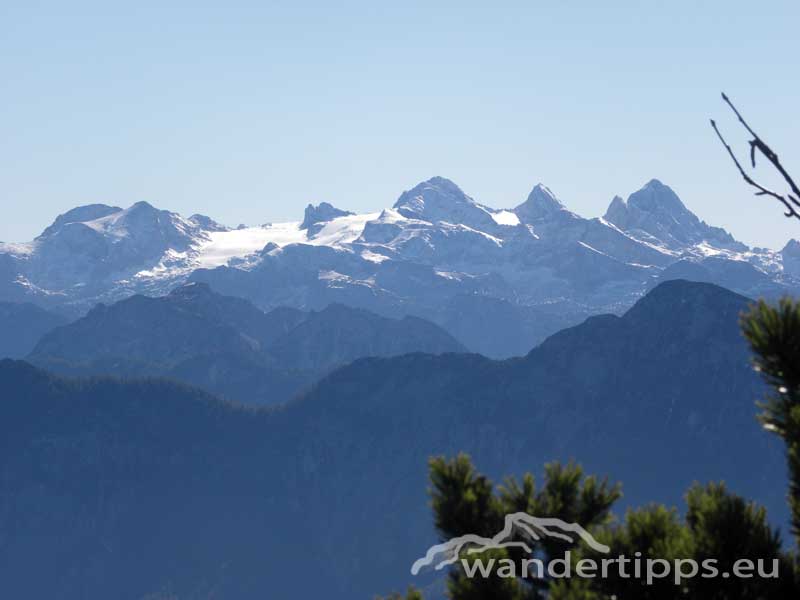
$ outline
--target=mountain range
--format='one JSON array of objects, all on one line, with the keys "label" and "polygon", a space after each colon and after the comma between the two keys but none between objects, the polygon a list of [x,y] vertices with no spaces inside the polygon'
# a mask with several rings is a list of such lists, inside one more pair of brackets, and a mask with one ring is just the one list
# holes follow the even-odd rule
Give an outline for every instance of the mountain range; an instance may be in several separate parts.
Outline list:
[{"label": "mountain range", "polygon": [[[764,503],[774,524],[787,523],[785,463],[780,442],[758,426],[754,402],[764,391],[738,328],[738,318],[749,299],[714,285],[676,280],[658,284],[621,316],[600,314],[552,336],[523,357],[499,361],[473,354],[415,354],[360,359],[332,372],[297,399],[278,407],[254,409],[220,401],[202,391],[162,380],[68,379],[51,375],[24,362],[0,361],[0,588],[4,597],[56,597],[65,599],[243,599],[302,595],[335,598],[370,597],[408,584],[410,564],[436,540],[426,495],[426,465],[428,456],[468,451],[479,469],[498,481],[502,475],[541,470],[545,461],[576,459],[591,472],[623,482],[624,499],[616,511],[654,501],[676,504],[692,481],[725,480],[731,490]],[[192,285],[176,295],[210,292]],[[267,339],[275,331],[259,316]]]},{"label": "mountain range", "polygon": [[138,294],[158,297],[187,282],[205,282],[222,294],[246,298],[265,312],[281,306],[316,311],[334,303],[367,309],[387,317],[417,316],[438,323],[472,351],[499,358],[523,354],[549,335],[592,314],[622,312],[660,281],[682,277],[721,284],[744,295],[773,297],[800,288],[800,244],[791,240],[781,252],[748,247],[720,228],[710,226],[693,214],[670,188],[654,179],[626,199],[613,198],[603,218],[585,219],[567,209],[546,186],[536,185],[526,200],[512,209],[493,209],[474,200],[448,179],[434,177],[401,194],[391,208],[361,216],[325,203],[307,206],[303,221],[230,229],[201,214],[187,218],[140,202],[126,209],[103,205],[82,206],[61,215],[31,243],[0,244],[0,301],[31,302],[74,318],[86,314],[96,303],[110,303]]},{"label": "mountain range", "polygon": [[26,359],[52,372],[71,375],[162,376],[190,383],[227,398],[250,404],[277,404],[286,401],[333,369],[363,357],[400,355],[412,352],[441,353],[466,351],[465,347],[437,325],[415,317],[392,319],[361,309],[333,304],[319,311],[307,312],[282,306],[265,313],[246,300],[217,294],[204,283],[191,283],[174,289],[169,295],[154,298],[136,295],[108,306],[100,303],[81,319],[46,333]]}]

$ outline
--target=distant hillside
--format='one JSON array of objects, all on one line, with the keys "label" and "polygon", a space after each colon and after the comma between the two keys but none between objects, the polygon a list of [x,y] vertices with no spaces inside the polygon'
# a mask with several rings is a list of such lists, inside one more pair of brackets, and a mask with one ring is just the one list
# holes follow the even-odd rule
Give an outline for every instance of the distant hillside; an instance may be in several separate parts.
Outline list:
[{"label": "distant hillside", "polygon": [[57,597],[64,600],[176,598],[234,600],[293,596],[300,585],[304,597],[364,598],[406,585],[411,562],[435,540],[426,493],[426,460],[431,455],[469,451],[480,469],[493,477],[530,470],[540,473],[544,462],[574,458],[592,472],[623,481],[625,496],[618,509],[651,501],[677,503],[690,482],[725,479],[732,490],[766,504],[775,524],[787,521],[785,464],[780,443],[759,428],[754,403],[763,390],[738,331],[737,319],[748,300],[714,285],[674,281],[658,286],[622,317],[601,316],[552,336],[524,358],[498,362],[471,354],[409,354],[398,357],[361,359],[325,377],[308,394],[276,410],[244,410],[220,403],[200,392],[160,381],[61,380],[21,363],[0,362],[0,541],[0,594],[4,597]]},{"label": "distant hillside", "polygon": [[467,352],[466,348],[444,330],[428,321],[414,317],[405,317],[401,319],[388,319],[365,310],[352,308],[339,304],[333,304],[320,311],[311,313],[295,327],[280,337],[268,348],[268,352],[278,364],[293,368],[308,369],[316,371],[351,362],[356,359],[371,356],[397,356],[414,352],[437,354],[452,352]]},{"label": "distant hillside", "polygon": [[0,358],[20,358],[28,355],[43,335],[56,327],[66,324],[68,319],[60,315],[43,309],[35,305],[28,303],[0,302]]},{"label": "distant hillside", "polygon": [[274,404],[284,401],[334,368],[366,356],[391,356],[417,351],[434,353],[467,351],[464,347],[438,326],[420,319],[393,320],[361,310],[337,305],[312,313],[284,307],[265,313],[245,300],[215,294],[206,284],[188,284],[163,297],[134,296],[109,306],[99,305],[82,318],[43,337],[28,358],[33,363],[55,372],[77,375],[162,376],[176,378],[230,398],[253,404]]},{"label": "distant hillside", "polygon": [[[382,531],[391,531],[392,542],[382,544],[383,551],[352,574],[368,580],[377,571],[401,589],[407,581],[401,569],[411,562],[421,536],[433,543],[426,495],[425,460],[433,454],[471,453],[480,469],[497,479],[506,474],[540,469],[545,461],[576,459],[592,472],[624,482],[624,506],[636,506],[655,500],[680,505],[682,495],[693,481],[725,480],[733,490],[766,504],[777,525],[787,525],[785,464],[780,443],[758,426],[755,401],[763,396],[763,386],[749,364],[749,354],[738,328],[738,315],[749,304],[746,298],[710,284],[671,281],[658,286],[622,316],[602,315],[552,336],[524,358],[497,362],[473,355],[430,356],[418,354],[392,359],[364,359],[332,374],[300,401],[287,408],[286,423],[305,422],[296,441],[318,457],[309,476],[322,494],[326,487],[346,480],[351,487],[338,489],[345,498],[326,509],[333,535],[344,545],[338,553],[346,557],[369,545],[371,533],[359,524],[381,520]],[[358,512],[351,511],[352,498],[369,498]]]},{"label": "distant hillside", "polygon": [[170,382],[147,380],[122,382],[110,379],[69,381],[47,374],[26,363],[0,360],[0,447],[0,598],[58,598],[62,600],[140,599],[150,593],[177,592],[180,598],[212,598],[210,591],[225,575],[225,562],[247,556],[270,562],[269,532],[260,521],[283,495],[274,476],[264,473],[272,437],[266,414],[231,407],[200,391]]}]

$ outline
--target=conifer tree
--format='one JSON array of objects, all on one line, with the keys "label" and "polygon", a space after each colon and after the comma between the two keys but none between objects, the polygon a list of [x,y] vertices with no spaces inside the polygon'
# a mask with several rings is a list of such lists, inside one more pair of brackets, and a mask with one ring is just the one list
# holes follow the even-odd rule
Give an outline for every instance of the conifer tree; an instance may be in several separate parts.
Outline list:
[{"label": "conifer tree", "polygon": [[[677,511],[657,504],[628,512],[623,523],[611,526],[598,535],[598,539],[610,547],[610,553],[603,555],[587,550],[574,556],[574,561],[592,557],[598,563],[604,558],[624,557],[630,561],[622,572],[616,567],[608,570],[608,576],[591,579],[573,578],[556,582],[551,588],[548,600],[599,600],[614,597],[618,600],[739,600],[743,599],[772,600],[800,597],[800,589],[796,580],[791,557],[784,552],[779,534],[768,525],[765,509],[732,493],[723,484],[713,483],[706,485],[695,484],[687,492],[685,518],[681,519]],[[647,581],[646,564],[648,560],[664,561],[671,566],[669,575]],[[734,567],[740,559],[750,560],[755,567],[752,578],[735,577]],[[697,564],[698,572],[690,577],[674,579],[679,561],[683,562],[682,573],[689,576]],[[701,576],[711,572],[704,568],[704,561],[715,561],[708,565],[717,570],[717,577]],[[639,559],[639,577],[634,565]],[[657,572],[664,572],[662,566],[656,566]]]},{"label": "conifer tree", "polygon": [[405,595],[399,593],[395,593],[391,594],[384,599],[379,597],[374,600],[423,600],[423,596],[421,592],[413,587],[409,587]]},{"label": "conifer tree", "polygon": [[766,428],[780,436],[786,444],[790,483],[788,499],[791,511],[793,533],[800,546],[800,302],[785,297],[775,307],[761,300],[742,318],[742,329],[755,355],[756,369],[761,373],[772,390],[766,401],[762,403],[760,419]]},{"label": "conifer tree", "polygon": [[[784,552],[778,532],[769,526],[765,509],[728,491],[723,483],[696,484],[687,491],[685,516],[682,520],[677,510],[656,504],[628,512],[621,524],[610,522],[609,511],[620,495],[619,487],[585,475],[578,465],[547,464],[543,486],[538,491],[533,476],[527,473],[522,479],[508,478],[496,489],[490,480],[478,472],[465,454],[449,459],[441,457],[430,460],[431,493],[435,524],[443,540],[473,533],[489,538],[502,529],[505,515],[520,512],[583,524],[594,532],[598,540],[610,547],[609,554],[600,554],[583,545],[573,545],[560,539],[542,536],[529,553],[517,548],[495,549],[474,554],[464,552],[449,571],[448,596],[453,600],[599,600],[614,597],[618,600],[738,600],[742,598],[773,600],[800,596],[800,592],[791,557]],[[546,564],[552,559],[564,557],[569,549],[574,573],[579,560],[592,557],[597,565],[605,558],[627,557],[630,561],[623,574],[616,568],[609,569],[607,577],[555,579],[525,573],[521,562],[535,554]],[[633,562],[637,557],[642,565],[650,558],[668,562],[674,573],[676,561],[692,561],[699,565],[712,558],[720,576],[709,578],[694,576],[675,583],[674,576],[653,579],[649,585],[641,572],[635,577]],[[722,573],[733,573],[734,564],[741,558],[763,563],[765,578],[758,573],[752,578],[722,577]],[[487,575],[469,577],[465,569],[480,559],[485,566],[495,559]],[[509,559],[517,565],[515,578],[500,576],[501,559]]]},{"label": "conifer tree", "polygon": [[[533,474],[525,474],[521,480],[511,477],[506,479],[501,487],[495,488],[489,479],[477,472],[468,456],[461,454],[451,460],[440,457],[430,460],[431,494],[435,525],[443,541],[471,533],[490,538],[503,528],[505,516],[517,512],[557,518],[567,522],[576,522],[588,529],[607,523],[612,505],[621,495],[620,486],[585,474],[579,465],[553,463],[545,465],[544,485],[538,491]],[[495,569],[488,577],[467,577],[459,560],[451,571],[448,583],[449,596],[455,600],[516,600],[544,598],[551,583],[546,574],[540,579],[537,573],[526,574],[522,561],[531,556],[516,547],[463,557],[467,562],[481,558],[486,565],[491,557],[497,565],[502,557],[515,561],[518,578],[499,577]],[[561,557],[573,546],[560,538],[542,537],[532,549],[534,554],[547,560]]]}]

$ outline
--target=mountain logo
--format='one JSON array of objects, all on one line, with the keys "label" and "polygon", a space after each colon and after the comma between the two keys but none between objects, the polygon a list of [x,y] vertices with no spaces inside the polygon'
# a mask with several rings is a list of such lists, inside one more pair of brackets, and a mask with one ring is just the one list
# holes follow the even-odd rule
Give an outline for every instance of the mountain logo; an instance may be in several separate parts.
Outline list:
[{"label": "mountain logo", "polygon": [[577,523],[569,523],[557,518],[546,518],[536,517],[523,512],[517,512],[505,516],[503,529],[492,537],[488,538],[474,534],[467,534],[430,547],[424,556],[414,562],[411,568],[411,574],[416,575],[425,567],[433,566],[434,570],[440,570],[458,561],[462,553],[477,554],[488,550],[510,548],[519,548],[530,554],[532,553],[532,543],[543,538],[556,538],[573,544],[582,540],[595,551],[605,554],[610,553],[610,548],[599,542],[585,529]]}]

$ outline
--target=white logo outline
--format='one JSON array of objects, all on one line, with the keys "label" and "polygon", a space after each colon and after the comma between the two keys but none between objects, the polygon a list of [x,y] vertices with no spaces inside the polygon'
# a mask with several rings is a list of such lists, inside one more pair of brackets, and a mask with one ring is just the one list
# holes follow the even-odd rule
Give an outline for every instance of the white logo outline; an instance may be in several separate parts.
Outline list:
[{"label": "white logo outline", "polygon": [[[516,530],[521,531],[523,537],[530,541],[539,541],[543,536],[556,538],[571,543],[576,543],[576,538],[569,534],[575,534],[595,551],[605,554],[610,553],[610,548],[596,540],[587,530],[577,523],[569,523],[557,518],[548,518],[536,517],[523,512],[507,514],[504,519],[504,528],[490,539],[476,534],[467,534],[430,547],[423,558],[416,559],[411,568],[411,575],[417,575],[423,567],[432,566],[437,555],[443,554],[444,558],[434,565],[434,569],[438,571],[458,561],[466,545],[466,553],[473,554],[493,549],[520,548],[529,554],[533,551],[527,541],[508,541]],[[562,531],[553,530],[554,526]]]}]

